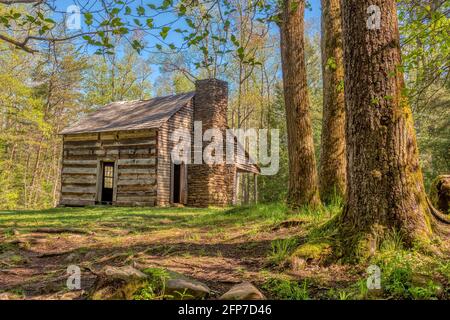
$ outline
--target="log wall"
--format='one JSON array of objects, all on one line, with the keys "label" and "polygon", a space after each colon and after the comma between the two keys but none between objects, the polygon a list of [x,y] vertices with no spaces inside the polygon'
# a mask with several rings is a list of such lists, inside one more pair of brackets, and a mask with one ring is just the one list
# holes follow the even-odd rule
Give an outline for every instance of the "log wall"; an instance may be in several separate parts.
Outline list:
[{"label": "log wall", "polygon": [[156,176],[157,160],[156,153],[158,134],[156,130],[142,130],[86,134],[63,135],[63,152],[60,205],[69,205],[74,206],[93,205],[101,200],[101,161],[115,161],[113,204],[131,206],[154,206],[156,202],[157,181]]},{"label": "log wall", "polygon": [[[170,154],[175,144],[170,139],[170,133],[179,128],[185,128],[192,132],[193,130],[193,103],[192,101],[183,107],[177,112],[164,124],[160,128],[158,134],[158,165],[157,172],[158,170],[157,203],[158,206],[166,206],[170,205],[172,201],[171,196],[171,188],[173,181],[172,163]],[[187,188],[187,181],[186,186]]]}]

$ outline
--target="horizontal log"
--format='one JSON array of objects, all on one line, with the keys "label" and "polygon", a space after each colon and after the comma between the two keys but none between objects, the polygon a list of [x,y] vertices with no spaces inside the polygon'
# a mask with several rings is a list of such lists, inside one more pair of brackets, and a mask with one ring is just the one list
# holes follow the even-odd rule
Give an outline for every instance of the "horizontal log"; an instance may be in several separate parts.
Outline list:
[{"label": "horizontal log", "polygon": [[121,206],[131,206],[136,207],[134,206],[145,207],[151,207],[155,206],[156,201],[154,200],[151,201],[141,202],[120,201],[118,201],[114,202],[114,205]]},{"label": "horizontal log", "polygon": [[156,174],[125,174],[127,175],[122,175],[120,176],[120,180],[134,180],[143,179],[156,178]]},{"label": "horizontal log", "polygon": [[118,165],[155,165],[156,163],[156,159],[154,158],[150,158],[152,159],[119,159],[118,161]]},{"label": "horizontal log", "polygon": [[69,149],[83,148],[87,148],[91,147],[91,148],[99,146],[99,141],[97,140],[87,140],[85,141],[64,141],[64,148]]},{"label": "horizontal log", "polygon": [[59,204],[61,205],[70,206],[84,206],[95,205],[95,200],[91,200],[73,199],[61,199]]},{"label": "horizontal log", "polygon": [[64,193],[65,192],[61,193],[61,199],[78,200],[95,200],[95,194],[90,193],[88,194],[78,194]]},{"label": "horizontal log", "polygon": [[156,191],[150,191],[146,192],[142,191],[125,191],[127,192],[122,191],[118,191],[117,196],[124,197],[142,197],[148,199],[152,198],[156,196]]},{"label": "horizontal log", "polygon": [[156,167],[156,165],[140,165],[134,164],[136,165],[119,165],[119,171],[126,169],[152,169]]},{"label": "horizontal log", "polygon": [[153,196],[137,196],[123,195],[119,195],[118,193],[116,202],[132,202],[130,203],[137,202],[148,202],[155,201],[155,197]]},{"label": "horizontal log", "polygon": [[150,145],[148,146],[156,145],[156,139],[152,138],[148,139],[130,139],[122,140],[111,142],[104,142],[103,145],[105,147],[115,147],[119,146],[123,147],[138,146],[145,146]]},{"label": "horizontal log", "polygon": [[143,149],[120,149],[120,155],[136,155],[140,154],[141,155],[154,154],[156,153],[156,149],[154,148],[147,148]]},{"label": "horizontal log", "polygon": [[84,141],[64,142],[64,149],[67,150],[90,149],[101,148],[121,147],[140,146],[151,146],[156,144],[156,140],[152,138],[146,139],[131,139],[123,140],[115,141],[117,140],[97,141]]},{"label": "horizontal log", "polygon": [[98,161],[96,160],[63,160],[63,164],[66,165],[96,165]]},{"label": "horizontal log", "polygon": [[96,175],[79,175],[81,176],[73,175],[65,175],[63,174],[61,179],[63,184],[96,184]]},{"label": "horizontal log", "polygon": [[[130,152],[124,153],[120,149],[120,159],[147,159],[151,158],[155,156],[155,150],[152,154],[148,149],[137,149],[134,151],[140,151],[132,155]],[[99,156],[91,154],[85,155],[79,155],[67,154],[65,151],[63,158],[65,160],[102,160],[104,156]],[[106,151],[106,156],[110,156],[115,159],[118,158],[119,150],[111,149],[114,152],[109,152],[110,150]]]},{"label": "horizontal log", "polygon": [[64,167],[62,173],[65,174],[96,174],[97,172],[97,168],[84,168],[68,167]]},{"label": "horizontal log", "polygon": [[145,137],[143,138],[148,138],[155,137],[156,135],[156,131],[154,130],[146,130],[144,131],[127,131],[119,132],[119,140],[126,139],[131,139]]},{"label": "horizontal log", "polygon": [[155,130],[130,130],[132,131],[111,132],[105,132],[100,134],[100,139],[103,140],[114,140],[127,139],[142,138],[140,137],[149,138],[153,137],[157,134]]},{"label": "horizontal log", "polygon": [[118,171],[119,175],[126,174],[153,174],[157,171],[153,168],[141,169],[135,169],[128,168],[124,169],[119,169]]},{"label": "horizontal log", "polygon": [[[81,150],[77,149],[75,150],[66,150],[68,155],[92,155],[103,156],[106,154],[106,150],[102,150],[100,149],[96,150],[92,149],[87,149]],[[118,151],[116,150],[117,151],[116,154],[118,154]]]},{"label": "horizontal log", "polygon": [[67,185],[63,185],[61,189],[62,192],[65,193],[81,193],[79,194],[90,193],[95,194],[96,192],[96,186],[81,186]]},{"label": "horizontal log", "polygon": [[118,156],[119,154],[119,150],[117,149],[107,149],[109,150],[105,150],[105,155],[108,156]]},{"label": "horizontal log", "polygon": [[100,140],[114,140],[118,138],[118,136],[117,132],[103,132],[101,133],[100,134]]},{"label": "horizontal log", "polygon": [[153,185],[156,183],[156,179],[152,178],[148,179],[124,180],[120,178],[119,179],[117,183],[118,186],[140,185]]},{"label": "horizontal log", "polygon": [[118,193],[122,193],[139,192],[156,192],[156,185],[118,185],[117,190]]},{"label": "horizontal log", "polygon": [[97,140],[98,138],[98,134],[96,133],[90,133],[88,134],[74,134],[64,135],[64,141],[80,141]]}]

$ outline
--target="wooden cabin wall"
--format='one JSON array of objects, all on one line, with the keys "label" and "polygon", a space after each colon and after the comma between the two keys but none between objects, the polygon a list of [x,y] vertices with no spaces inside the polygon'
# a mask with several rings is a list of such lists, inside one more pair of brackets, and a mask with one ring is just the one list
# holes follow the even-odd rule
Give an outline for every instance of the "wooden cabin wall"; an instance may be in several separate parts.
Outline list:
[{"label": "wooden cabin wall", "polygon": [[100,200],[101,180],[101,161],[115,161],[115,171],[113,203],[117,205],[132,206],[140,205],[151,206],[155,205],[156,199],[156,171],[157,161],[156,154],[157,130],[139,130],[101,133],[64,135],[63,150],[60,205],[93,205]]},{"label": "wooden cabin wall", "polygon": [[178,128],[187,128],[191,133],[193,129],[193,103],[192,101],[177,112],[164,124],[160,128],[158,134],[158,163],[157,170],[158,174],[157,189],[157,202],[158,206],[169,206],[171,202],[172,166],[170,154],[175,144],[170,141],[170,132],[172,132]]}]

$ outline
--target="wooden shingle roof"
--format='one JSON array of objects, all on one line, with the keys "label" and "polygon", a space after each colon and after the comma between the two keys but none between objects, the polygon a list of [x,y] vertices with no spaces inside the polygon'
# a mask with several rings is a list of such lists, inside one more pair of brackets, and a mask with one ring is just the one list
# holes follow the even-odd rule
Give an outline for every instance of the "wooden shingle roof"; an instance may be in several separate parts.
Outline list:
[{"label": "wooden shingle roof", "polygon": [[195,91],[181,94],[155,98],[147,100],[126,101],[111,103],[84,117],[74,124],[62,130],[59,134],[95,133],[100,132],[146,129],[158,128],[163,124],[174,114],[189,102],[195,96]]}]

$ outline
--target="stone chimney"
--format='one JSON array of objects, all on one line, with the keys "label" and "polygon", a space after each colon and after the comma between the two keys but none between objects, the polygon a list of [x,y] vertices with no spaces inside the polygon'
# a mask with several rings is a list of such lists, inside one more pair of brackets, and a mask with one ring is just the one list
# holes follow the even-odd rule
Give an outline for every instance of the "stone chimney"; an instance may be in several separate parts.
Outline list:
[{"label": "stone chimney", "polygon": [[[188,166],[188,205],[200,207],[215,206],[225,206],[231,204],[233,199],[234,177],[234,172],[235,168],[233,165],[219,164],[215,164],[209,165],[203,162],[202,164],[192,164]],[[228,87],[228,83],[217,79],[196,80],[195,86],[194,109],[193,121],[202,121],[202,135],[205,130],[214,128],[219,129],[223,132],[223,140],[225,144],[225,131],[227,127]],[[193,148],[193,155],[204,151]],[[203,148],[210,143],[208,142],[203,142]],[[222,154],[225,156],[225,146]]]},{"label": "stone chimney", "polygon": [[217,79],[208,79],[204,80],[200,80],[196,81],[195,86],[194,109],[194,121],[202,121],[203,125],[203,131],[210,128],[217,128],[225,130],[227,126],[228,89],[228,83]]}]

